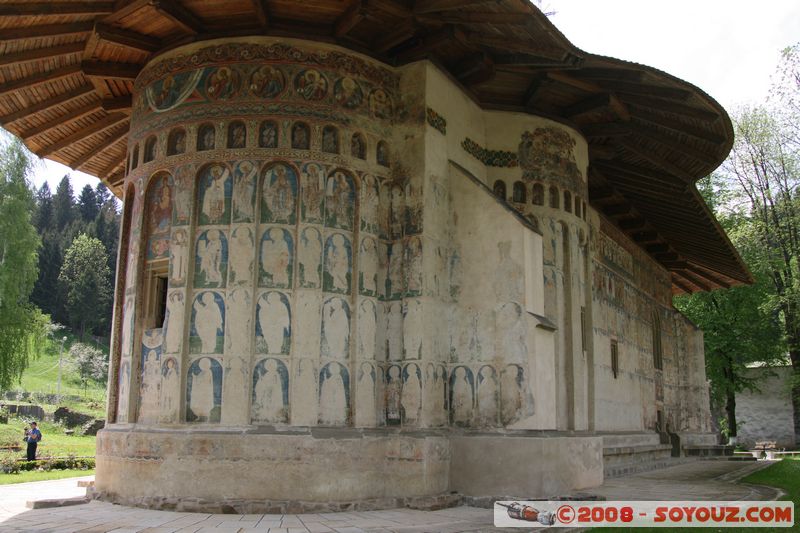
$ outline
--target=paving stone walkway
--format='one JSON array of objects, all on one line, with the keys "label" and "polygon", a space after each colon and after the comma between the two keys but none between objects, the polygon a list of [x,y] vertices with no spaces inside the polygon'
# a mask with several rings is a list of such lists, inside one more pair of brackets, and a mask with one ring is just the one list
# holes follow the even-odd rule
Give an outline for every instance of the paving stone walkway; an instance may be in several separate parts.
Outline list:
[{"label": "paving stone walkway", "polygon": [[[36,499],[65,498],[80,496],[84,491],[77,486],[77,478],[64,480],[0,486],[0,532],[35,531],[43,532],[126,533],[222,532],[339,533],[440,533],[501,531],[492,527],[493,510],[470,507],[460,507],[431,512],[402,509],[380,511],[290,515],[230,515],[152,511],[93,501],[86,504],[67,507],[31,510],[26,508],[25,502]],[[609,480],[601,487],[584,492],[603,496],[609,500],[684,500],[705,499],[728,500],[768,500],[780,496],[777,490],[735,482],[755,469],[766,467],[769,462],[750,463],[719,461],[698,461],[665,469]]]}]

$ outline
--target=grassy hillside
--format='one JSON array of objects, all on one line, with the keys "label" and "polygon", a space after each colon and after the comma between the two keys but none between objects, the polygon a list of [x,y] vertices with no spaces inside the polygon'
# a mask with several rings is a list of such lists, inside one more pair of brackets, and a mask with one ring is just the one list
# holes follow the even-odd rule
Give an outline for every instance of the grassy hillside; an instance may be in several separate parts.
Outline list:
[{"label": "grassy hillside", "polygon": [[[69,350],[73,343],[78,342],[77,338],[68,331],[61,331],[57,337],[68,337],[64,344],[62,359],[62,373],[60,394],[65,398],[59,405],[43,403],[39,401],[31,402],[41,406],[48,412],[52,412],[59,406],[65,406],[78,411],[98,417],[103,417],[105,413],[105,404],[106,388],[105,384],[90,380],[84,385],[81,381],[80,376],[70,363]],[[59,358],[60,342],[53,342],[30,361],[30,365],[23,374],[21,382],[13,386],[11,390],[45,394],[56,394],[58,388]],[[87,342],[107,354],[108,346]],[[70,397],[77,397],[77,400]]]}]

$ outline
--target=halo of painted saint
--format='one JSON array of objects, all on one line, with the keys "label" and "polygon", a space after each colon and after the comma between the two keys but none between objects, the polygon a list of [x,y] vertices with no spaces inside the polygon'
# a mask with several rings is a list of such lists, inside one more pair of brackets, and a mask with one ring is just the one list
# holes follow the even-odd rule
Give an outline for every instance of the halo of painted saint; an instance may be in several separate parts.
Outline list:
[{"label": "halo of painted saint", "polygon": [[298,177],[294,168],[284,163],[277,163],[266,168],[264,173],[262,185],[261,223],[273,223],[294,224],[296,220],[296,203],[298,187]]}]

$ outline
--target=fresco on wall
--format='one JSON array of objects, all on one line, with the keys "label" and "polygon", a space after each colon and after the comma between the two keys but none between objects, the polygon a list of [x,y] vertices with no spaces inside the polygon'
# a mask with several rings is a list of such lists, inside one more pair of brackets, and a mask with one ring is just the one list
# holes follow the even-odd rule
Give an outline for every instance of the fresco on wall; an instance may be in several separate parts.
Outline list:
[{"label": "fresco on wall", "polygon": [[516,421],[523,413],[525,384],[523,368],[519,365],[511,364],[505,367],[501,373],[500,393],[501,405],[501,420],[504,425],[510,424]]},{"label": "fresco on wall", "polygon": [[378,182],[375,177],[369,174],[365,174],[362,178],[361,195],[359,206],[361,219],[360,226],[361,230],[370,233],[377,235],[380,231],[378,219],[379,213],[379,190]]},{"label": "fresco on wall", "polygon": [[322,131],[322,140],[321,147],[323,152],[337,154],[340,152],[339,134],[337,129],[332,126],[325,126]]},{"label": "fresco on wall", "polygon": [[398,365],[390,365],[386,370],[386,374],[384,391],[385,401],[385,417],[387,425],[400,425],[402,418],[401,406],[402,384],[402,368]]},{"label": "fresco on wall", "polygon": [[447,372],[445,366],[441,364],[428,363],[426,367],[424,386],[425,394],[425,402],[427,410],[430,414],[430,425],[437,426],[447,425],[448,416],[447,403]]},{"label": "fresco on wall", "polygon": [[319,288],[321,285],[322,267],[321,254],[322,256],[322,243],[320,233],[318,229],[314,227],[304,227],[300,234],[300,240],[298,253],[299,285],[304,288]]},{"label": "fresco on wall", "polygon": [[337,297],[330,297],[324,302],[322,310],[321,339],[321,353],[322,357],[338,359],[347,359],[349,355],[350,331],[350,318],[351,316],[349,304],[343,298]]},{"label": "fresco on wall", "polygon": [[403,301],[403,341],[404,359],[418,359],[422,358],[422,333],[424,329],[424,320],[422,303],[416,299],[412,299]]},{"label": "fresco on wall", "polygon": [[352,266],[352,246],[349,238],[339,233],[335,233],[327,238],[324,251],[324,259],[323,290],[330,292],[345,294],[351,294]]},{"label": "fresco on wall", "polygon": [[294,80],[295,92],[306,100],[314,101],[323,99],[326,95],[328,90],[328,82],[324,75],[314,69],[306,69],[298,73]]},{"label": "fresco on wall", "polygon": [[319,375],[317,373],[314,361],[306,359],[295,360],[294,380],[290,393],[292,397],[291,421],[293,425],[315,425],[318,421],[319,415],[317,402],[318,396],[317,380]]},{"label": "fresco on wall", "polygon": [[164,353],[180,353],[183,338],[184,326],[185,304],[183,291],[179,290],[169,291],[167,298],[167,306],[165,322],[166,326],[166,330],[164,333]]},{"label": "fresco on wall", "polygon": [[423,200],[422,187],[419,178],[411,177],[406,183],[404,195],[405,197],[405,226],[404,231],[405,235],[420,234],[423,229]]},{"label": "fresco on wall", "polygon": [[412,363],[406,365],[403,369],[402,378],[403,378],[401,407],[403,424],[413,425],[419,422],[420,411],[422,402],[422,381],[421,370],[417,364]]},{"label": "fresco on wall", "polygon": [[226,353],[250,353],[251,349],[251,339],[253,339],[253,330],[252,326],[253,314],[251,293],[249,289],[242,288],[237,288],[228,292],[226,296],[226,302],[227,306],[226,313],[227,332],[226,333]]},{"label": "fresco on wall", "polygon": [[260,124],[259,131],[258,144],[260,148],[277,148],[279,144],[278,140],[279,136],[278,127],[276,123],[272,121],[265,121]]},{"label": "fresco on wall", "polygon": [[423,273],[423,266],[422,245],[420,237],[413,236],[407,239],[405,246],[405,278],[406,282],[405,291],[406,296],[417,296],[422,293]]},{"label": "fresco on wall", "polygon": [[120,365],[118,384],[117,419],[117,422],[127,422],[128,416],[128,408],[130,396],[130,362],[127,360],[123,360]]},{"label": "fresco on wall", "polygon": [[261,223],[270,223],[295,224],[296,216],[296,202],[298,187],[298,180],[296,171],[289,165],[282,163],[277,163],[265,169],[262,185]]},{"label": "fresco on wall", "polygon": [[348,230],[353,230],[353,222],[355,191],[355,187],[353,179],[346,171],[340,170],[335,170],[327,180],[325,194],[325,225],[329,227]]},{"label": "fresco on wall", "polygon": [[349,373],[345,366],[336,362],[330,362],[320,370],[319,379],[319,425],[346,425],[349,419],[350,409],[350,384]]},{"label": "fresco on wall", "polygon": [[386,344],[388,348],[388,352],[387,357],[393,361],[399,361],[403,359],[403,307],[401,301],[395,301],[385,304],[386,334]]},{"label": "fresco on wall", "polygon": [[452,425],[461,426],[467,426],[471,425],[473,413],[474,397],[474,377],[471,369],[465,366],[456,366],[452,371],[450,381],[450,417]]},{"label": "fresco on wall", "polygon": [[583,180],[575,159],[574,152],[576,141],[567,131],[554,127],[544,127],[523,133],[518,150],[519,163],[523,170],[523,176],[529,181],[536,179],[554,182],[574,190],[581,190]]},{"label": "fresco on wall", "polygon": [[256,366],[253,373],[252,406],[252,422],[284,423],[288,422],[289,408],[289,377],[287,367],[281,360],[273,358],[262,359]]},{"label": "fresco on wall", "polygon": [[291,310],[289,300],[285,294],[275,291],[270,291],[261,295],[257,304],[256,317],[256,353],[283,354],[288,354],[291,346]]},{"label": "fresco on wall", "polygon": [[359,293],[366,296],[377,296],[378,278],[378,259],[377,246],[375,240],[370,237],[364,237],[361,242],[359,257],[360,268],[359,277]]},{"label": "fresco on wall", "polygon": [[495,322],[497,331],[504,331],[503,335],[496,335],[496,349],[498,353],[502,353],[506,362],[522,363],[527,360],[527,338],[528,332],[525,325],[522,306],[514,302],[508,302],[501,305],[496,313]]},{"label": "fresco on wall", "polygon": [[323,223],[323,204],[325,185],[325,171],[321,164],[314,163],[308,163],[302,167],[301,175],[302,179],[302,205],[301,209],[303,222],[319,223]]},{"label": "fresco on wall", "polygon": [[292,126],[291,133],[291,147],[296,149],[307,150],[310,148],[311,136],[310,129],[308,125],[302,122],[297,122]]},{"label": "fresco on wall", "polygon": [[359,425],[368,426],[373,426],[377,424],[376,415],[376,372],[374,367],[371,363],[365,362],[359,363],[356,387],[356,415],[359,420]]},{"label": "fresco on wall", "polygon": [[336,102],[340,105],[348,109],[354,109],[359,107],[363,102],[363,93],[358,83],[352,78],[348,76],[338,78],[334,85],[334,97]]},{"label": "fresco on wall", "polygon": [[202,357],[191,364],[188,371],[186,397],[186,422],[198,422],[219,423],[221,415],[222,391],[222,367],[216,359],[208,357]]},{"label": "fresco on wall", "polygon": [[261,239],[261,249],[259,269],[259,286],[277,288],[290,288],[292,284],[294,248],[293,236],[285,228],[272,227],[265,230]]},{"label": "fresco on wall", "polygon": [[366,158],[367,147],[366,142],[363,136],[359,133],[352,134],[350,145],[350,155],[355,158],[365,160]]},{"label": "fresco on wall", "polygon": [[161,387],[161,374],[160,370],[163,338],[162,329],[157,328],[143,331],[141,349],[142,357],[141,378],[139,390],[139,412],[138,421],[142,423],[154,423],[158,418]]},{"label": "fresco on wall", "polygon": [[180,166],[175,169],[174,184],[173,218],[172,223],[175,226],[189,225],[193,204],[192,199],[193,185],[195,174],[195,164],[188,164]]},{"label": "fresco on wall", "polygon": [[171,178],[167,173],[152,179],[147,190],[145,227],[147,233],[146,256],[148,261],[162,259],[168,257],[170,238],[170,231],[172,216],[172,189]]},{"label": "fresco on wall", "polygon": [[247,132],[245,124],[240,121],[233,121],[228,125],[227,140],[227,147],[233,149],[241,149],[246,147]]},{"label": "fresco on wall", "polygon": [[228,260],[228,242],[224,233],[216,229],[210,229],[199,234],[196,243],[194,286],[198,288],[213,288],[224,287],[226,283]]},{"label": "fresco on wall", "polygon": [[169,267],[170,275],[169,280],[171,286],[177,287],[185,285],[188,266],[188,237],[185,229],[179,228],[174,231],[172,235],[172,243],[170,249],[170,262]]},{"label": "fresco on wall", "polygon": [[359,305],[358,326],[359,354],[360,359],[376,359],[376,337],[377,315],[375,304],[371,299],[362,299]]},{"label": "fresco on wall", "polygon": [[186,131],[181,128],[170,132],[167,143],[167,155],[177,155],[185,153],[186,149]]},{"label": "fresco on wall", "polygon": [[234,170],[233,181],[233,196],[232,200],[233,210],[233,222],[253,222],[254,218],[254,206],[257,168],[255,163],[250,161],[241,161],[236,166]]},{"label": "fresco on wall", "polygon": [[405,275],[403,266],[404,260],[404,246],[402,241],[391,244],[389,248],[388,269],[389,270],[386,282],[386,294],[389,299],[398,299],[404,296],[405,290]]},{"label": "fresco on wall", "polygon": [[207,97],[211,100],[228,100],[236,96],[239,91],[241,83],[241,77],[238,71],[225,66],[221,67],[207,70],[205,89]]},{"label": "fresco on wall", "polygon": [[163,362],[161,368],[161,385],[160,412],[159,421],[164,422],[173,422],[177,421],[177,415],[179,411],[180,391],[180,381],[178,361],[175,357],[166,357]]},{"label": "fresco on wall", "polygon": [[373,117],[381,119],[391,119],[393,114],[392,107],[392,101],[388,94],[382,89],[374,89],[369,97],[369,107],[370,113]]},{"label": "fresco on wall", "polygon": [[495,369],[488,365],[484,365],[478,371],[476,383],[477,391],[476,395],[477,399],[477,420],[479,425],[492,427],[497,425],[498,403],[498,396],[496,372]]},{"label": "fresco on wall", "polygon": [[240,226],[235,229],[232,234],[230,252],[230,277],[229,281],[231,285],[248,285],[252,283],[253,277],[253,268],[255,247],[253,235],[251,228],[246,226]]},{"label": "fresco on wall", "polygon": [[221,295],[213,291],[204,291],[197,294],[193,300],[189,343],[191,353],[222,354],[224,343],[225,306]]},{"label": "fresco on wall", "polygon": [[164,78],[153,83],[146,88],[145,93],[147,104],[152,111],[159,112],[169,111],[184,102],[194,91],[203,74],[203,69],[197,69],[195,70],[173,74],[171,74]]},{"label": "fresco on wall", "polygon": [[283,73],[279,68],[268,65],[264,65],[256,69],[251,75],[248,90],[250,95],[259,98],[275,98],[283,91],[286,85],[285,77]]},{"label": "fresco on wall", "polygon": [[200,206],[198,225],[227,225],[230,221],[230,212],[232,192],[232,180],[228,168],[220,164],[212,164],[202,170],[199,176],[199,191],[198,195]]},{"label": "fresco on wall", "polygon": [[405,193],[402,187],[398,185],[393,185],[390,190],[389,209],[390,207],[389,220],[389,236],[393,239],[402,239],[405,222]]}]

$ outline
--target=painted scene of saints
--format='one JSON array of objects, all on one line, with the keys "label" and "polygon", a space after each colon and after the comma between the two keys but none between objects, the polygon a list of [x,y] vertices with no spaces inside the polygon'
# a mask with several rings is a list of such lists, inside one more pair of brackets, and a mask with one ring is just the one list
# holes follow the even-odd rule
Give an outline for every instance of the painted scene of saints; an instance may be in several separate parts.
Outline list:
[{"label": "painted scene of saints", "polygon": [[384,119],[390,119],[392,116],[392,104],[391,99],[385,91],[381,89],[376,89],[369,95],[369,106],[370,114],[374,117]]},{"label": "painted scene of saints", "polygon": [[285,86],[285,78],[282,72],[277,68],[266,65],[255,70],[251,76],[248,88],[250,95],[260,98],[274,98],[282,92]]},{"label": "painted scene of saints", "polygon": [[216,69],[211,70],[206,79],[206,93],[209,99],[214,100],[226,100],[231,98],[237,94],[240,86],[240,77],[238,72],[228,67],[221,67]]},{"label": "painted scene of saints", "polygon": [[348,370],[342,365],[336,362],[330,362],[320,370],[319,383],[319,425],[344,425],[349,421],[350,403],[350,383]]},{"label": "painted scene of saints", "polygon": [[307,227],[301,230],[298,255],[299,267],[299,281],[300,287],[307,288],[319,288],[321,284],[321,268],[322,242],[319,230],[314,227]]},{"label": "painted scene of saints", "polygon": [[379,192],[378,183],[375,177],[369,174],[365,174],[362,179],[361,197],[359,206],[360,208],[361,230],[377,235],[379,232]]},{"label": "painted scene of saints", "polygon": [[327,180],[325,195],[325,225],[330,227],[349,230],[353,230],[353,216],[354,210],[355,188],[352,177],[346,172],[342,170],[336,170]]},{"label": "painted scene of saints", "polygon": [[252,422],[283,423],[288,422],[289,406],[289,375],[285,364],[278,359],[268,358],[260,361],[255,367],[253,374],[252,407]]},{"label": "painted scene of saints", "polygon": [[172,215],[172,190],[171,177],[165,174],[152,179],[147,189],[146,206],[146,217],[145,221],[147,234],[147,260],[153,260],[166,258],[169,252],[170,234]]},{"label": "painted scene of saints", "polygon": [[199,186],[198,195],[200,206],[198,225],[227,225],[230,221],[231,200],[233,187],[230,172],[226,166],[219,164],[213,164],[201,171],[199,179]]},{"label": "painted scene of saints", "polygon": [[265,170],[262,185],[262,200],[261,223],[273,223],[294,224],[296,219],[296,202],[298,186],[297,172],[291,167],[283,163],[278,163]]},{"label": "painted scene of saints", "polygon": [[451,373],[450,386],[450,413],[451,421],[454,425],[461,426],[467,426],[471,425],[473,413],[474,399],[474,379],[472,370],[464,366],[456,366]]},{"label": "painted scene of saints", "polygon": [[216,423],[220,421],[222,397],[222,367],[217,360],[209,357],[203,357],[193,362],[189,367],[187,380],[186,403],[186,416],[187,422],[199,422]]},{"label": "painted scene of saints", "polygon": [[165,421],[175,421],[175,413],[177,413],[179,408],[180,388],[180,376],[178,372],[178,365],[176,357],[167,357],[162,364],[161,373],[161,396],[160,407],[161,411],[160,420]]},{"label": "painted scene of saints", "polygon": [[232,201],[234,222],[252,222],[254,219],[255,207],[255,198],[257,169],[254,162],[245,160],[238,163],[234,169],[233,178],[233,196]]},{"label": "painted scene of saints", "polygon": [[349,304],[342,298],[336,297],[330,297],[323,305],[322,313],[321,340],[320,352],[323,357],[338,359],[347,359],[349,355],[350,333],[350,318],[351,316]]},{"label": "painted scene of saints", "polygon": [[213,291],[203,291],[195,296],[192,307],[190,334],[190,353],[201,353],[210,354],[222,353],[224,344],[225,318],[225,306],[222,296]]},{"label": "painted scene of saints", "polygon": [[292,284],[293,270],[294,242],[290,232],[283,228],[273,227],[265,230],[261,239],[259,286],[265,287],[290,288]]},{"label": "painted scene of saints", "polygon": [[228,259],[228,242],[224,233],[216,229],[211,229],[201,233],[197,238],[195,260],[194,287],[213,288],[224,287],[226,283]]},{"label": "painted scene of saints", "polygon": [[256,349],[257,353],[281,354],[289,354],[291,343],[291,310],[289,300],[285,294],[275,291],[263,293],[258,301],[256,313]]},{"label": "painted scene of saints", "polygon": [[336,233],[328,237],[325,244],[323,286],[323,290],[336,293],[347,294],[351,293],[352,265],[352,246],[349,239],[342,234]]},{"label": "painted scene of saints", "polygon": [[326,96],[328,89],[328,81],[319,71],[312,69],[308,69],[297,74],[294,82],[296,92],[306,100],[321,100]]},{"label": "painted scene of saints", "polygon": [[345,76],[337,80],[334,85],[334,97],[337,103],[348,109],[354,109],[360,106],[363,101],[363,93],[358,83],[351,77]]},{"label": "painted scene of saints", "polygon": [[302,197],[301,208],[302,219],[306,222],[319,223],[323,222],[322,206],[325,188],[325,171],[321,164],[315,163],[309,163],[302,167],[301,176],[301,193]]}]

